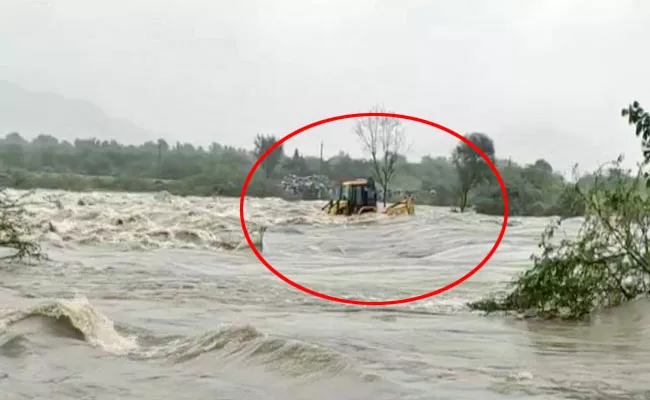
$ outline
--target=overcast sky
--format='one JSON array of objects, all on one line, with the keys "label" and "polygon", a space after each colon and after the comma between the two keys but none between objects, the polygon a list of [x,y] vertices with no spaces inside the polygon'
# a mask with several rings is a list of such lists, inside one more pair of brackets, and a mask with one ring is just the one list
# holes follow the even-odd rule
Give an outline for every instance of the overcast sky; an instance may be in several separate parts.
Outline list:
[{"label": "overcast sky", "polygon": [[[214,141],[249,148],[256,133],[268,133],[282,136],[308,123],[335,115],[365,111],[380,102],[392,111],[433,120],[459,132],[483,131],[494,138],[498,155],[527,163],[543,157],[559,170],[568,171],[575,161],[589,169],[624,152],[632,162],[639,159],[639,143],[620,115],[620,109],[636,98],[650,108],[650,51],[650,2],[642,0],[467,1],[275,0],[38,0],[0,0],[0,77],[32,90],[45,91],[94,102],[112,116],[128,119],[169,139],[204,144]],[[316,156],[321,139],[327,156],[342,150],[359,156],[361,147],[352,134],[350,120],[310,131],[286,143],[289,152],[296,146]],[[457,140],[424,125],[408,123],[406,127],[412,146],[410,158],[427,154],[447,155]]]}]

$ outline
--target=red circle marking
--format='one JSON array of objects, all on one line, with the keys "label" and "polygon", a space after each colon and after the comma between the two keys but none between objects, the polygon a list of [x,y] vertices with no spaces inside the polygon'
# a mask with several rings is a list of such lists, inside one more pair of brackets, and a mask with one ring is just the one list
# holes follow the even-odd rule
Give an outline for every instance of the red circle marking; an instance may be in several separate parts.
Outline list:
[{"label": "red circle marking", "polygon": [[[375,113],[369,112],[341,115],[317,121],[298,129],[280,139],[272,146],[255,162],[247,176],[242,188],[240,200],[240,221],[248,245],[263,265],[279,278],[288,284],[304,292],[320,298],[340,303],[371,306],[379,306],[409,303],[438,295],[455,287],[468,279],[482,268],[492,256],[500,245],[506,231],[508,216],[508,199],[504,182],[498,170],[491,160],[473,143],[463,136],[444,126],[421,118],[401,114],[387,113]],[[254,173],[264,159],[279,146],[289,139],[307,130],[327,123],[346,119],[372,116],[397,118],[422,123],[439,129],[446,132],[462,141],[476,151],[487,163],[497,178],[500,185],[504,203],[504,214],[502,226],[499,235],[492,248],[479,264],[466,274],[457,280],[443,287],[428,293],[402,299],[379,301],[365,301],[335,297],[315,291],[297,283],[280,273],[265,259],[257,249],[251,239],[247,228],[244,216],[244,205],[246,191]]]}]

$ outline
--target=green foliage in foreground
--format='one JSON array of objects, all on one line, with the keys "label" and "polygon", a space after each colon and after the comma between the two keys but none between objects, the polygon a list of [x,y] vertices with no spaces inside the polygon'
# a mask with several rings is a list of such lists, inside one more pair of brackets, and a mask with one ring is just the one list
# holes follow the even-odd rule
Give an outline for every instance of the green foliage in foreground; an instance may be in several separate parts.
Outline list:
[{"label": "green foliage in foreground", "polygon": [[26,204],[24,200],[29,194],[16,198],[9,195],[6,190],[0,190],[0,248],[9,249],[11,253],[0,256],[0,260],[12,260],[23,259],[27,257],[37,258],[41,257],[40,246],[29,238],[31,230],[27,221],[24,217]]},{"label": "green foliage in foreground", "polygon": [[[542,235],[539,245],[542,254],[532,256],[533,267],[515,278],[506,293],[470,303],[470,308],[487,312],[502,311],[547,318],[583,319],[596,310],[616,306],[650,291],[650,254],[649,250],[650,214],[650,192],[645,188],[647,175],[644,170],[650,160],[646,152],[646,160],[634,177],[620,169],[621,158],[607,172],[602,168],[595,174],[592,185],[586,190],[577,185],[573,189],[573,195],[584,208],[584,220],[575,239],[556,238],[562,220],[548,226]],[[630,119],[630,123],[637,125],[637,136],[644,134],[644,154],[646,150],[645,142],[650,140],[650,117],[636,103],[630,109],[636,111],[636,117]]]}]

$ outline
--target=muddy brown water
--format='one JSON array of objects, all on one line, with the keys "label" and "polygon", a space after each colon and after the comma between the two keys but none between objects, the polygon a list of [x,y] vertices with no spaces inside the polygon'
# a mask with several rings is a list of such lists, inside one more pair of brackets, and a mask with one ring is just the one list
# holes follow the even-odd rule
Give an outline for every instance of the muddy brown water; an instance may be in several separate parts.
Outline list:
[{"label": "muddy brown water", "polygon": [[[482,270],[455,289],[435,297],[413,303],[386,307],[345,306],[316,298],[287,285],[268,271],[241,243],[237,199],[179,198],[163,194],[78,194],[40,190],[28,216],[50,259],[39,263],[3,266],[0,272],[0,390],[3,399],[575,399],[650,399],[650,307],[645,299],[602,313],[589,323],[525,321],[468,312],[464,303],[503,287],[510,277],[525,268],[548,219],[513,218],[499,250]],[[283,274],[305,286],[330,295],[367,300],[382,300],[419,295],[450,283],[471,270],[489,251],[500,228],[500,219],[471,214],[457,215],[440,208],[418,207],[416,218],[332,220],[315,215],[320,203],[251,199],[247,204],[247,217],[252,227],[264,224],[269,227],[263,239],[263,255]],[[569,230],[577,227],[580,221],[570,221]]]}]

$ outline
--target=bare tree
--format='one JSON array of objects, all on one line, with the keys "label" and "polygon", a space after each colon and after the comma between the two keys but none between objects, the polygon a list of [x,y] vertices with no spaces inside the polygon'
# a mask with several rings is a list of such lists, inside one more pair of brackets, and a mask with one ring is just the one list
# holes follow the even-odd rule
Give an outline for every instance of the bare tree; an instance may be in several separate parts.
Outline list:
[{"label": "bare tree", "polygon": [[[386,116],[369,116],[357,119],[354,131],[361,141],[365,151],[370,155],[373,170],[376,180],[382,188],[383,194],[383,203],[386,207],[386,201],[389,185],[391,180],[394,176],[399,154],[405,150],[405,139],[404,130],[400,119]],[[375,106],[369,111],[373,113],[384,113],[389,112],[380,106]]]}]

